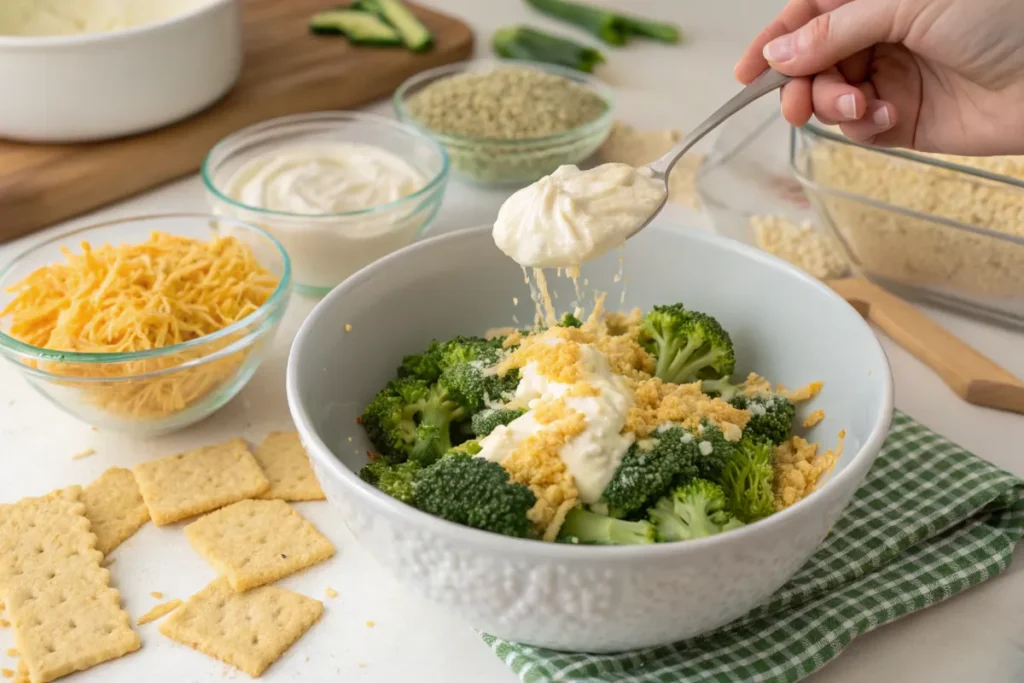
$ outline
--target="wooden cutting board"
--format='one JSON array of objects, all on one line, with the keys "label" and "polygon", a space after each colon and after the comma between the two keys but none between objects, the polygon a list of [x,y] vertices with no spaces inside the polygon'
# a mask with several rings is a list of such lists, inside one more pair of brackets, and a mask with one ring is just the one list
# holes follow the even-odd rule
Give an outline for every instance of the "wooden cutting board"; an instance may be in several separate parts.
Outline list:
[{"label": "wooden cutting board", "polygon": [[429,68],[466,59],[473,53],[473,35],[469,28],[457,19],[416,6],[410,7],[435,34],[434,49],[416,54],[402,48],[355,47],[341,37],[310,35],[306,24],[314,13],[338,4],[329,0],[240,0],[243,14],[246,54],[242,76],[233,91],[216,105],[192,118],[155,132],[109,142],[67,145],[33,145],[0,141],[0,243],[198,171],[208,150],[229,133],[262,120],[308,111],[353,108],[391,94],[406,78]]}]

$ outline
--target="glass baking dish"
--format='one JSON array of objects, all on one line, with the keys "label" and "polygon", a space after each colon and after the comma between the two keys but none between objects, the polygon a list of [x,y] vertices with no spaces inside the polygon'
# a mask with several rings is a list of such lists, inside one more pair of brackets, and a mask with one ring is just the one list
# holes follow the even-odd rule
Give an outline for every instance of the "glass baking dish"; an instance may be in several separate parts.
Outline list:
[{"label": "glass baking dish", "polygon": [[904,298],[920,300],[1006,324],[1024,327],[1024,157],[967,158],[871,148],[851,142],[838,131],[812,123],[790,132],[789,165],[823,227],[836,238],[856,271]]}]

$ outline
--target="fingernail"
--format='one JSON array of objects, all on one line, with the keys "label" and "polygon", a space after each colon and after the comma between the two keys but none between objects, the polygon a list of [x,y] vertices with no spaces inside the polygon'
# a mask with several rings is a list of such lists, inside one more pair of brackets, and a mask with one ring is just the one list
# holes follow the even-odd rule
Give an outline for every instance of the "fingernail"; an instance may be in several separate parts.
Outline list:
[{"label": "fingernail", "polygon": [[872,121],[875,125],[887,130],[891,125],[890,115],[887,107],[883,105],[875,109],[872,115]]},{"label": "fingernail", "polygon": [[764,58],[771,62],[781,63],[791,60],[795,55],[795,42],[792,34],[778,37],[764,46],[763,53]]},{"label": "fingernail", "polygon": [[854,95],[850,94],[841,95],[837,100],[837,108],[842,117],[846,120],[854,120],[857,118],[856,109],[856,100]]}]

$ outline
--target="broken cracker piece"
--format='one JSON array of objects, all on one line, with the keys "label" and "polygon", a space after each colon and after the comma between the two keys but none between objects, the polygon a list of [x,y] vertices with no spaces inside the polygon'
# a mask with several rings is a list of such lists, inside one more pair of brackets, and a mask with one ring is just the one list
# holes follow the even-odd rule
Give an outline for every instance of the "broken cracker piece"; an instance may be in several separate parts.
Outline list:
[{"label": "broken cracker piece", "polygon": [[279,500],[244,500],[209,514],[185,527],[185,533],[194,549],[222,575],[226,577],[234,590],[243,591],[269,583],[331,557],[335,551],[333,545],[315,527],[288,504]]},{"label": "broken cracker piece", "polygon": [[810,429],[819,423],[824,419],[825,415],[824,411],[821,409],[816,409],[806,417],[802,424],[803,428]]},{"label": "broken cracker piece", "polygon": [[136,620],[136,625],[143,625],[159,619],[172,612],[183,604],[182,600],[178,599],[174,599],[167,602],[159,604],[155,606]]},{"label": "broken cracker piece", "polygon": [[270,483],[270,488],[259,498],[293,501],[325,500],[324,494],[310,464],[308,456],[301,443],[297,430],[288,432],[271,432],[254,451],[254,455]]},{"label": "broken cracker piece", "polygon": [[11,505],[0,506],[0,581],[4,587],[6,608],[14,628],[18,651],[33,683],[45,683],[137,650],[141,643],[120,603],[120,593],[109,585],[109,572],[98,565],[103,555],[95,548],[97,540],[85,515],[85,506],[80,500],[81,488],[74,486],[37,498],[28,498]]},{"label": "broken cracker piece", "polygon": [[267,585],[244,593],[236,593],[222,576],[188,599],[186,603],[161,623],[160,632],[165,636],[239,669],[257,678],[313,625],[324,612],[321,602],[288,590]]},{"label": "broken cracker piece", "polygon": [[161,526],[207,512],[244,499],[259,496],[271,486],[242,438],[236,438],[223,443],[201,448],[137,465],[134,470],[140,491],[155,524]]},{"label": "broken cracker piece", "polygon": [[149,519],[149,512],[140,493],[132,471],[124,468],[113,467],[105,471],[102,475],[83,490],[82,501],[85,505],[85,514],[91,524],[91,529],[97,537],[97,549],[106,556],[142,527]]}]

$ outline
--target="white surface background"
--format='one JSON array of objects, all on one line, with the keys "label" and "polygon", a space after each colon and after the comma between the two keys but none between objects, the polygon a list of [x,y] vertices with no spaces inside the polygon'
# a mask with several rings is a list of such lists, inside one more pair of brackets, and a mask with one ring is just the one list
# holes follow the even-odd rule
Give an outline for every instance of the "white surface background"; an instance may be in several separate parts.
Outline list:
[{"label": "white surface background", "polygon": [[[337,544],[339,554],[330,562],[284,581],[283,585],[325,600],[325,618],[263,676],[266,681],[445,681],[453,683],[510,683],[516,679],[468,627],[399,587],[355,543],[322,502],[297,506]],[[241,434],[253,440],[290,423],[284,395],[284,368],[291,337],[314,302],[295,296],[271,356],[241,395],[214,417],[183,433],[146,441],[93,430],[58,411],[30,389],[7,363],[0,367],[0,501],[11,501],[73,483],[87,483],[111,465],[131,466],[140,461]],[[1019,556],[1006,574],[959,597],[864,636],[809,681],[816,683],[851,683],[863,681],[1024,681],[1024,577]],[[639,42],[623,50],[605,49],[610,62],[601,74],[616,89],[618,117],[638,126],[686,128],[695,124],[735,91],[731,65],[745,44],[781,6],[780,0],[719,0],[700,2],[620,0],[608,3],[637,13],[674,19],[685,29],[685,44],[674,48]],[[897,346],[883,338],[897,381],[897,407],[986,459],[1024,476],[1024,418],[972,407],[960,401],[935,375]],[[150,524],[116,551],[111,569],[133,619],[157,603],[150,591],[185,599],[213,577],[213,572],[188,546],[178,525],[159,529]],[[142,651],[67,679],[69,683],[246,680],[247,676],[161,637],[155,623],[141,627]],[[490,33],[499,26],[528,20],[537,26],[559,27],[531,14],[519,0],[432,0],[430,4],[467,20],[478,33],[478,56],[487,56]],[[198,178],[191,178],[55,228],[63,229],[109,218],[166,211],[206,211]],[[946,314],[928,311],[957,334],[1019,375],[1024,375],[1024,334],[993,328]],[[435,232],[490,222],[507,192],[488,192],[451,183]],[[0,247],[0,261],[4,261],[46,233]],[[695,226],[707,226],[704,218],[673,206],[672,213]],[[0,652],[13,645],[10,629],[0,631]],[[92,446],[97,454],[74,462],[70,456]],[[14,668],[14,661],[0,654],[0,667]],[[340,593],[334,600],[323,597],[328,585]],[[383,102],[372,109],[389,111]]]}]

